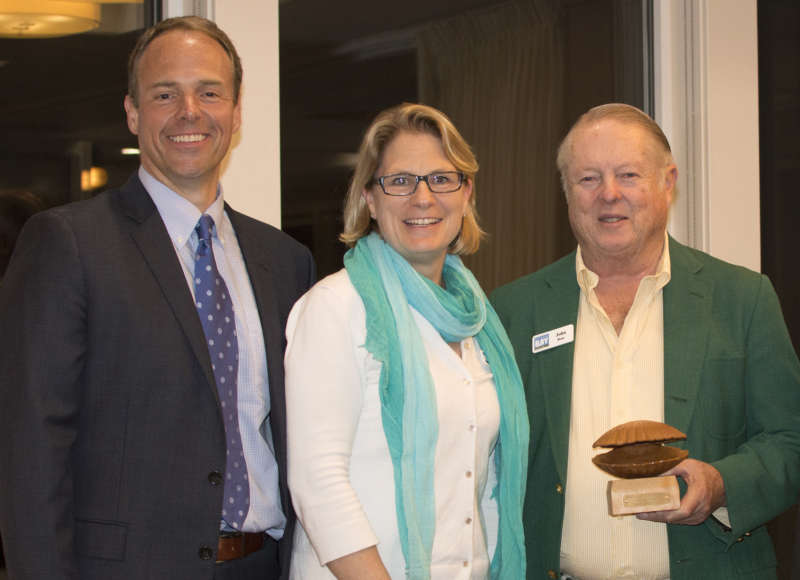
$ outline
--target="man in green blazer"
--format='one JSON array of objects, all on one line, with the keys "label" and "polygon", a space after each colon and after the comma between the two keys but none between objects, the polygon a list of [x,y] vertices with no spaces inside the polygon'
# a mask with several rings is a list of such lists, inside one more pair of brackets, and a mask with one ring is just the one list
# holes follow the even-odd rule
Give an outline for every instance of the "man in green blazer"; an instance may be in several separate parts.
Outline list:
[{"label": "man in green blazer", "polygon": [[[526,501],[524,509],[528,578],[653,578],[690,579],[775,578],[776,558],[764,524],[797,501],[800,490],[800,364],[791,344],[775,292],[766,277],[679,244],[665,233],[677,172],[668,143],[659,127],[637,108],[615,104],[593,108],[576,122],[559,149],[558,162],[578,250],[541,270],[497,290],[491,298],[508,331],[525,384],[532,431]],[[656,419],[687,433],[688,458],[667,473],[679,476],[682,496],[679,509],[613,518],[605,510],[605,486],[610,477],[591,464],[591,442],[612,426],[632,419]]]}]

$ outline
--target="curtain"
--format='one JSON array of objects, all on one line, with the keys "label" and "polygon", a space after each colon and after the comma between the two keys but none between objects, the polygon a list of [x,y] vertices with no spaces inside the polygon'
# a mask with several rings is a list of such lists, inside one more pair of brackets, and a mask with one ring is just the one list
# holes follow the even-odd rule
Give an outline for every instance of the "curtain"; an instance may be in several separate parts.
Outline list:
[{"label": "curtain", "polygon": [[446,112],[472,147],[481,166],[476,181],[477,206],[481,225],[489,234],[478,253],[465,259],[486,291],[540,268],[572,250],[575,245],[567,219],[566,206],[555,166],[555,151],[564,130],[564,34],[556,0],[516,0],[427,25],[418,32],[417,45],[420,101]]}]

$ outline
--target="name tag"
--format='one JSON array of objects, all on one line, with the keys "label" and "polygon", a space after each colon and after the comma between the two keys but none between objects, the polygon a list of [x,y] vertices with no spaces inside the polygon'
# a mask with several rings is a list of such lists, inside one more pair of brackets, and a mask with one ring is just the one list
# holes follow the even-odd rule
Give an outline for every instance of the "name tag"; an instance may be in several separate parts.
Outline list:
[{"label": "name tag", "polygon": [[532,353],[536,354],[574,341],[574,324],[570,324],[559,328],[532,336]]}]

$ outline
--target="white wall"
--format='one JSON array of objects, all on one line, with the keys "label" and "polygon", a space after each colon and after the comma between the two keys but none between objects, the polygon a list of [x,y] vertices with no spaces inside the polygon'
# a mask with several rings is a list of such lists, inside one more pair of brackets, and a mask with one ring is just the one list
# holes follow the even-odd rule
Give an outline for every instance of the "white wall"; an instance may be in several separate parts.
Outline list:
[{"label": "white wall", "polygon": [[679,165],[679,192],[671,217],[670,230],[678,239],[721,258],[756,270],[760,270],[760,233],[756,0],[655,0],[655,84],[656,118],[669,138]]},{"label": "white wall", "polygon": [[717,256],[760,271],[760,192],[757,55],[757,11],[756,0],[708,0],[707,25],[707,73],[708,159],[709,251]]},{"label": "white wall", "polygon": [[278,227],[281,222],[280,187],[279,54],[278,25],[278,0],[163,0],[164,17],[194,14],[212,18],[232,39],[243,61],[244,76],[242,94],[243,120],[241,130],[234,138],[231,152],[227,159],[222,180],[226,200],[237,210]]}]

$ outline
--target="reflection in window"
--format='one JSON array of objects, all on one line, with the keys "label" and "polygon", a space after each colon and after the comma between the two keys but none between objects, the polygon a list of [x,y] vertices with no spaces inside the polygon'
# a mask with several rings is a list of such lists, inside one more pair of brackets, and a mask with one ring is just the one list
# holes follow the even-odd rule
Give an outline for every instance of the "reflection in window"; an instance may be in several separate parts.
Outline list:
[{"label": "reflection in window", "polygon": [[489,237],[476,255],[466,260],[486,291],[540,267],[573,250],[574,244],[555,168],[555,146],[579,113],[596,104],[619,100],[650,111],[648,80],[648,29],[650,2],[635,0],[462,0],[459,4],[409,0],[399,12],[390,4],[353,1],[293,0],[280,3],[282,222],[285,230],[312,248],[321,276],[340,269],[345,248],[336,238],[341,229],[342,204],[363,130],[380,110],[404,101],[421,101],[445,111],[472,146],[481,165],[476,181],[478,210]]},{"label": "reflection in window", "polygon": [[128,132],[122,105],[127,83],[127,56],[141,30],[152,20],[156,1],[115,4],[86,4],[99,12],[98,26],[85,33],[48,38],[0,38],[0,84],[7,89],[0,94],[0,132],[5,137],[0,144],[0,196],[17,195],[21,192],[44,208],[88,197],[109,186],[121,184],[138,165],[138,156],[122,154],[123,147],[136,147],[136,139]]}]

